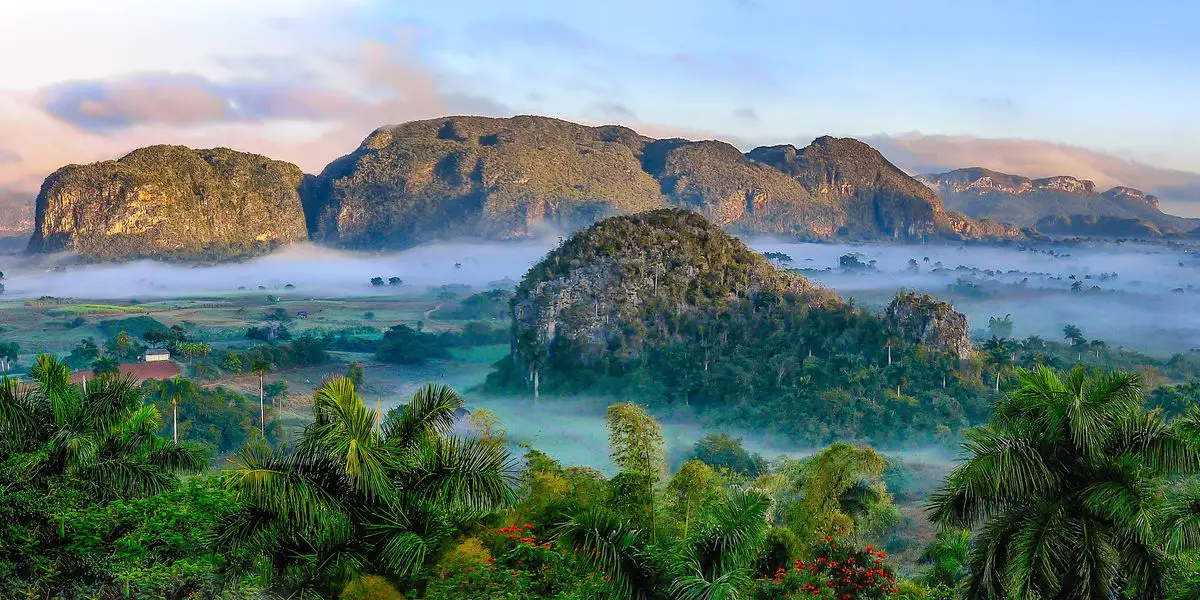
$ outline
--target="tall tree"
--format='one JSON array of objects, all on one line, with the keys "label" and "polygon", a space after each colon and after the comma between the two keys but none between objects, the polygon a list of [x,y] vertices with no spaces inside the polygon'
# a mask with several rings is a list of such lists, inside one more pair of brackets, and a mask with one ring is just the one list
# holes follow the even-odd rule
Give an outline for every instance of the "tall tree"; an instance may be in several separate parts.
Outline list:
[{"label": "tall tree", "polygon": [[606,416],[606,423],[609,433],[610,455],[613,461],[622,472],[642,478],[646,487],[648,503],[646,509],[650,526],[651,540],[656,538],[655,526],[654,487],[662,478],[666,470],[665,445],[660,424],[641,407],[632,403],[618,403],[609,407]]},{"label": "tall tree", "polygon": [[175,443],[178,443],[178,405],[183,401],[194,399],[197,392],[197,388],[191,380],[177,376],[161,382],[160,392],[162,396],[170,400],[172,407],[172,436]]},{"label": "tall tree", "polygon": [[260,434],[265,437],[265,405],[264,382],[265,374],[270,371],[271,367],[270,363],[261,358],[255,358],[251,363],[250,370],[258,376],[259,386],[260,410]]},{"label": "tall tree", "polygon": [[1200,466],[1200,410],[1169,423],[1157,413],[1144,410],[1137,376],[1126,374],[1088,374],[1080,367],[1063,377],[1046,367],[1018,371],[1018,388],[999,402],[990,424],[967,431],[966,460],[951,473],[944,488],[932,497],[928,510],[933,521],[945,527],[980,528],[966,583],[969,598],[1061,598],[1164,597],[1167,580],[1167,529],[1163,521],[1166,482],[1182,475],[1194,475]]},{"label": "tall tree", "polygon": [[1063,327],[1064,339],[1070,342],[1071,347],[1077,350],[1077,360],[1081,359],[1081,354],[1080,349],[1088,343],[1081,330],[1077,325],[1069,324]]},{"label": "tall tree", "polygon": [[332,597],[363,575],[380,575],[394,582],[417,575],[461,528],[511,503],[515,479],[513,462],[505,447],[476,440],[451,437],[456,412],[463,407],[463,399],[447,386],[424,386],[406,405],[391,411],[376,429],[377,412],[365,406],[348,379],[339,377],[323,383],[313,398],[313,421],[301,433],[291,454],[274,451],[261,442],[247,446],[233,458],[233,468],[225,472],[225,483],[241,500],[241,509],[221,537],[230,549],[247,549],[261,553],[270,567],[261,574],[271,589],[298,597],[309,595]]}]

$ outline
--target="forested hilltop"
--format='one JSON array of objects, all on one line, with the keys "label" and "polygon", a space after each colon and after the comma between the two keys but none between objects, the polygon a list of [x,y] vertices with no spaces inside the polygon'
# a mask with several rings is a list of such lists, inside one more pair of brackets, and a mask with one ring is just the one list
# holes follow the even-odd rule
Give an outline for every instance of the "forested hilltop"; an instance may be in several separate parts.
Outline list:
[{"label": "forested hilltop", "polygon": [[841,300],[833,293],[773,264],[699,215],[675,208],[607,219],[575,235],[529,270],[512,299],[513,353],[489,379],[489,389],[497,393],[530,390],[535,394],[599,394],[634,399],[660,412],[693,408],[715,423],[758,430],[803,443],[827,443],[836,439],[867,439],[878,444],[923,443],[945,438],[986,417],[992,393],[981,380],[979,363],[972,361],[966,319],[945,303],[916,293],[898,294],[884,316],[872,314]]}]

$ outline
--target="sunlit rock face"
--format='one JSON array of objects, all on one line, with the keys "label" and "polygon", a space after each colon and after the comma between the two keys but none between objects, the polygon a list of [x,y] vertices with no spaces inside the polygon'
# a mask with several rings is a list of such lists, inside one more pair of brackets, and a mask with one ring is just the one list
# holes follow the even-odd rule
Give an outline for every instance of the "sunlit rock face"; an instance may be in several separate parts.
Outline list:
[{"label": "sunlit rock face", "polygon": [[258,155],[223,149],[195,150],[180,146],[154,146],[135,150],[119,160],[63,167],[46,178],[36,201],[35,229],[28,248],[32,252],[69,251],[85,257],[109,260],[152,258],[179,260],[226,260],[262,254],[280,245],[308,239],[299,191],[304,175],[297,166]]}]

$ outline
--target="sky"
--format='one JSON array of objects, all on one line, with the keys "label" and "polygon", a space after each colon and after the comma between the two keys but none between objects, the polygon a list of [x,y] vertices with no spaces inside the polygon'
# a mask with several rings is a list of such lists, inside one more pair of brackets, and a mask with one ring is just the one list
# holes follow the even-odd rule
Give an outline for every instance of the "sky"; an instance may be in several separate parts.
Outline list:
[{"label": "sky", "polygon": [[1159,194],[1167,211],[1200,217],[1200,43],[1193,40],[1200,4],[1177,0],[1109,1],[787,0],[656,0],[592,2],[477,0],[5,0],[0,39],[0,192],[32,198],[44,176],[64,164],[115,158],[136,147],[156,143],[233,147],[295,162],[310,173],[350,150],[380,125],[452,114],[542,114],[594,124],[624,123],[647,135],[724,139],[746,150],[760,144],[805,144],[822,134],[863,138],[912,174],[978,165],[1032,177],[1071,175],[1095,180],[1102,188],[1123,183]]}]

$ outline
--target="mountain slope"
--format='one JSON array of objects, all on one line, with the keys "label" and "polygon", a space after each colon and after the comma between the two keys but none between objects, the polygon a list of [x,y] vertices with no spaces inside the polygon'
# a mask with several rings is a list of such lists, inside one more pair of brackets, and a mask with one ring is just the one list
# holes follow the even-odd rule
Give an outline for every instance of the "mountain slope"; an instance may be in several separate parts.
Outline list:
[{"label": "mountain slope", "polygon": [[[916,178],[941,195],[947,206],[977,218],[990,218],[1026,226],[1046,226],[1059,230],[1066,225],[1065,221],[1075,223],[1070,229],[1079,234],[1108,235],[1108,231],[1142,231],[1147,235],[1184,234],[1200,226],[1200,221],[1162,213],[1157,198],[1136,189],[1120,186],[1101,192],[1097,191],[1093,182],[1066,176],[1035,179],[975,167],[935,174],[921,175]],[[1125,222],[1127,226],[1115,226],[1119,222]],[[1130,224],[1141,222],[1149,227]]]},{"label": "mountain slope", "polygon": [[522,116],[510,118],[448,117],[379,128],[356,151],[333,162],[306,187],[306,205],[313,239],[352,248],[396,248],[442,237],[463,236],[502,239],[527,237],[542,229],[570,230],[583,227],[605,216],[670,206],[694,209],[731,231],[823,239],[834,237],[914,239],[942,236],[1012,235],[1016,232],[943,211],[939,198],[860,141],[822,138],[800,152],[793,147],[758,148],[746,155],[725,142],[646,138],[627,128],[614,126],[590,127],[546,117]]},{"label": "mountain slope", "polygon": [[46,179],[37,198],[35,228],[28,250],[38,252],[68,251],[95,259],[161,258],[179,260],[221,260],[261,254],[277,245],[307,239],[303,211],[298,190],[304,176],[297,166],[256,155],[224,149],[195,150],[180,146],[153,146],[133,151],[119,160],[63,167]]}]

